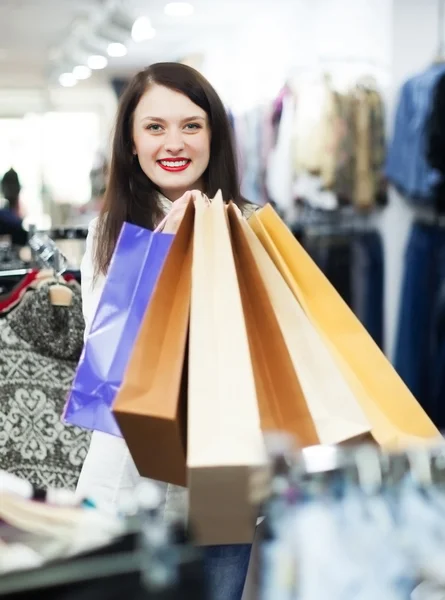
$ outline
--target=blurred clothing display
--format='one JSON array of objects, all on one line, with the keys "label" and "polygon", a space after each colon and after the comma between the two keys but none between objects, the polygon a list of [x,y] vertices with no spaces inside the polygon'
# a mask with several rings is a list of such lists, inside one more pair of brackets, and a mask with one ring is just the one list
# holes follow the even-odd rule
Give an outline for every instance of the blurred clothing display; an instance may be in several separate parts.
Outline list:
[{"label": "blurred clothing display", "polygon": [[272,200],[292,221],[295,203],[303,203],[316,208],[332,210],[344,205],[351,205],[361,211],[368,211],[387,204],[387,189],[383,171],[385,160],[385,111],[382,97],[374,81],[363,78],[346,90],[338,89],[326,74],[317,80],[286,85],[271,105],[258,107],[239,115],[232,115],[243,180],[242,191],[247,197],[261,204]]},{"label": "blurred clothing display", "polygon": [[440,129],[444,116],[439,112],[443,106],[443,78],[445,74],[445,64],[434,64],[423,72],[409,79],[401,88],[392,138],[389,144],[386,168],[386,175],[391,182],[401,193],[407,199],[424,206],[435,208],[443,202],[443,181],[444,165],[441,153],[441,140],[445,133]]},{"label": "blurred clothing display", "polygon": [[443,220],[445,209],[445,122],[444,117],[445,95],[445,64],[437,61],[422,72],[407,80],[401,88],[392,139],[389,144],[386,172],[390,181],[406,199],[414,205],[416,210],[414,222],[406,247],[403,279],[400,294],[399,317],[394,359],[395,368],[438,428],[445,428],[445,408],[442,401],[445,390],[445,339],[443,327],[445,271],[445,230]]}]

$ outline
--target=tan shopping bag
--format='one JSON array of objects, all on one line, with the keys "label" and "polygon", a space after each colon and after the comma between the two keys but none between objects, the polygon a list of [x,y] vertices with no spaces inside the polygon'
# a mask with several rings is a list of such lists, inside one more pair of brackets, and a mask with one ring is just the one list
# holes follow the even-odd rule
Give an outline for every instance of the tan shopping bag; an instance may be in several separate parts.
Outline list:
[{"label": "tan shopping bag", "polygon": [[317,432],[277,318],[245,233],[241,217],[237,213],[233,204],[229,204],[228,211],[232,244],[240,288],[255,380],[262,431],[285,431],[294,435],[297,445],[304,447],[319,444]]},{"label": "tan shopping bag", "polygon": [[190,322],[188,400],[188,451],[187,455],[190,523],[200,544],[252,543],[256,519],[256,510],[249,502],[249,478],[251,473],[265,464],[266,456],[261,430],[254,377],[242,304],[224,204],[220,192],[207,207],[198,198],[196,205],[192,275],[192,292]]},{"label": "tan shopping bag", "polygon": [[113,411],[139,473],[143,476],[173,484],[186,486],[186,406],[187,384],[186,351],[190,305],[194,210],[194,204],[190,203],[173,242],[144,317],[122,385],[113,406]]},{"label": "tan shopping bag", "polygon": [[256,236],[247,223],[241,221],[240,224],[265,286],[305,398],[315,425],[320,443],[325,444],[334,444],[357,438],[370,431],[370,425],[363,411],[359,405],[319,334],[313,326],[290,290],[285,281]]},{"label": "tan shopping bag", "polygon": [[372,435],[381,446],[399,447],[417,443],[428,443],[437,439],[440,434],[366,330],[324,275],[269,204],[251,217],[249,223],[314,326],[319,331],[353,393],[365,412],[372,426]]}]

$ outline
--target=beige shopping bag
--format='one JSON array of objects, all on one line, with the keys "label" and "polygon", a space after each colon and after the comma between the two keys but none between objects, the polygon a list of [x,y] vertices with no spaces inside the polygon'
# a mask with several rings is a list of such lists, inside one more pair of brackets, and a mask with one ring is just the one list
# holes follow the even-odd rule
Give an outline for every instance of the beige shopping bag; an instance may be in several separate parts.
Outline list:
[{"label": "beige shopping bag", "polygon": [[146,477],[169,483],[186,486],[186,419],[187,371],[186,352],[190,306],[194,205],[190,203],[170,249],[143,320],[122,384],[113,406],[114,414],[140,474]]},{"label": "beige shopping bag", "polygon": [[370,432],[370,424],[321,337],[308,318],[259,240],[246,222],[239,222],[259,270],[264,283],[302,389],[319,437],[321,444],[335,444],[356,438]]},{"label": "beige shopping bag", "polygon": [[232,244],[240,288],[255,380],[262,431],[283,431],[294,435],[297,446],[304,447],[318,444],[319,440],[315,426],[281,329],[259,269],[249,245],[240,216],[231,202],[228,207],[228,212]]},{"label": "beige shopping bag", "polygon": [[196,206],[193,253],[189,351],[188,404],[188,435],[187,458],[189,493],[189,521],[199,544],[249,543],[253,540],[257,511],[249,502],[249,478],[251,473],[265,464],[266,456],[261,430],[254,376],[246,327],[225,208],[219,193],[207,207],[198,198]]},{"label": "beige shopping bag", "polygon": [[249,218],[249,223],[314,326],[323,338],[355,397],[365,412],[372,427],[372,435],[380,445],[397,448],[420,443],[430,443],[440,438],[440,434],[374,341],[337,292],[269,204]]}]

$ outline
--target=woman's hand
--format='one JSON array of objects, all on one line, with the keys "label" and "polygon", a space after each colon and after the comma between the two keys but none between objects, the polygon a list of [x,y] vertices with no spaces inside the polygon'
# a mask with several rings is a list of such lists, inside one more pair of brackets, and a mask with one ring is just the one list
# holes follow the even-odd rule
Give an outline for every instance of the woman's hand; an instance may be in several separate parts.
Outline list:
[{"label": "woman's hand", "polygon": [[[165,233],[175,234],[176,233],[183,218],[186,209],[190,201],[195,200],[197,196],[203,195],[201,191],[195,190],[191,191],[187,191],[184,195],[174,202],[172,207],[164,222],[162,230]],[[207,203],[208,199],[204,196]]]}]

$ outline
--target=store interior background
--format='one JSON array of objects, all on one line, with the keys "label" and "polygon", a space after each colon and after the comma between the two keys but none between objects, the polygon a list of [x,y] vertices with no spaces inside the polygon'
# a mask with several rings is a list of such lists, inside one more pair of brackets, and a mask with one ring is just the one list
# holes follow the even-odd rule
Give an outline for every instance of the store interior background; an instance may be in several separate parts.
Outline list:
[{"label": "store interior background", "polygon": [[[82,206],[91,198],[90,172],[99,152],[107,152],[118,99],[111,80],[126,79],[142,67],[159,60],[181,60],[198,67],[217,89],[224,101],[234,112],[247,110],[259,103],[272,100],[286,81],[296,73],[326,70],[338,79],[370,74],[375,76],[385,100],[387,130],[391,132],[398,91],[406,78],[427,67],[435,58],[445,33],[439,21],[441,0],[240,0],[193,0],[194,15],[180,18],[165,15],[163,0],[125,0],[126,16],[148,16],[156,32],[154,38],[139,43],[129,42],[127,56],[109,59],[108,66],[72,87],[63,87],[58,80],[58,74],[91,20],[110,8],[110,2],[87,0],[3,0],[0,4],[0,173],[5,172],[12,164],[19,174],[23,186],[21,199],[28,220],[42,227],[63,225],[63,210],[50,222],[49,197],[56,204]],[[405,245],[412,218],[412,208],[391,188],[389,206],[374,216],[384,239],[385,263],[385,351],[390,358],[393,353]]]}]

